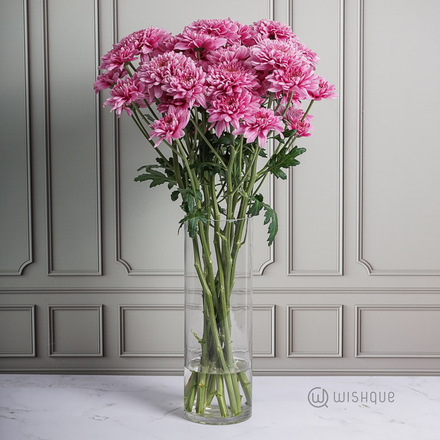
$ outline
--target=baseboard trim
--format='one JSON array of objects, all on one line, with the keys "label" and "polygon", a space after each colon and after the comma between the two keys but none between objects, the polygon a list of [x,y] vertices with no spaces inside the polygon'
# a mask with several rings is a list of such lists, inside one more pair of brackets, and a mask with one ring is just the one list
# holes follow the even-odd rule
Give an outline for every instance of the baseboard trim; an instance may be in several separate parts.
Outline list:
[{"label": "baseboard trim", "polygon": [[[256,376],[440,376],[440,369],[361,369],[357,370],[349,369],[337,369],[333,370],[319,369],[254,369],[252,373]],[[183,376],[183,369],[85,369],[63,369],[57,368],[43,369],[4,369],[0,370],[0,374],[37,374],[60,375],[124,375],[128,376],[132,375],[165,376]]]}]

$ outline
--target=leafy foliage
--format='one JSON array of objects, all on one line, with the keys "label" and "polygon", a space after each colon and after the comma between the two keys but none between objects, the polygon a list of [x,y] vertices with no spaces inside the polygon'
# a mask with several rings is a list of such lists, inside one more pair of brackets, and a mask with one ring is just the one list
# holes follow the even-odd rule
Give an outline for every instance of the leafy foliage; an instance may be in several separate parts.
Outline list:
[{"label": "leafy foliage", "polygon": [[286,148],[282,148],[278,153],[273,155],[269,160],[267,164],[268,170],[270,172],[276,177],[285,180],[287,177],[286,173],[282,169],[286,169],[301,164],[296,158],[307,150],[304,148],[300,148],[295,146],[295,147],[289,150]]},{"label": "leafy foliage", "polygon": [[202,222],[203,224],[207,224],[208,220],[207,218],[208,216],[207,212],[203,209],[199,208],[194,210],[180,220],[180,228],[188,221],[188,232],[190,237],[193,238],[196,236],[198,228],[199,222]]},{"label": "leafy foliage", "polygon": [[[182,209],[187,215],[179,221],[180,226],[179,229],[188,221],[188,231],[191,238],[195,237],[197,233],[198,223],[201,222],[205,225],[208,221],[208,215],[207,211],[201,208],[197,208],[197,200],[202,201],[203,199],[202,193],[199,191],[194,191],[190,189],[179,189],[177,192],[181,194],[183,200],[181,206]],[[177,201],[177,197],[175,196]]]},{"label": "leafy foliage", "polygon": [[251,196],[251,200],[248,212],[249,216],[258,216],[260,212],[263,208],[265,212],[264,219],[264,225],[269,224],[268,231],[268,245],[271,245],[273,243],[278,230],[278,218],[275,210],[268,204],[264,203],[262,194],[255,194],[257,195]]}]

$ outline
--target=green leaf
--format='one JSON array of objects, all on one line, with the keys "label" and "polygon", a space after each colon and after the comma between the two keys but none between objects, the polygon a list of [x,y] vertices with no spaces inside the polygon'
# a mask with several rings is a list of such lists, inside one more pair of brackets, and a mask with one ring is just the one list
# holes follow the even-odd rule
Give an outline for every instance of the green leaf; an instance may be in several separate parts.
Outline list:
[{"label": "green leaf", "polygon": [[285,180],[287,179],[287,177],[286,173],[279,168],[272,170],[273,175],[278,178],[282,178],[280,179]]},{"label": "green leaf", "polygon": [[248,215],[252,217],[258,215],[264,209],[265,212],[264,217],[264,225],[269,224],[268,231],[268,244],[269,246],[273,243],[278,230],[278,220],[276,212],[270,205],[264,203],[262,194],[257,194],[250,197],[251,202],[248,211]]},{"label": "green leaf", "polygon": [[266,152],[264,148],[260,148],[259,152],[259,156],[265,158],[267,158],[267,156]]},{"label": "green leaf", "polygon": [[208,216],[206,211],[202,209],[196,209],[191,212],[179,221],[180,225],[179,229],[188,221],[188,232],[190,237],[193,238],[196,236],[199,222],[202,222],[203,224],[207,224],[208,220],[207,218]]},{"label": "green leaf", "polygon": [[297,131],[296,129],[290,130],[291,129],[286,129],[285,131],[284,129],[283,135],[285,138],[289,138],[298,132]]},{"label": "green leaf", "polygon": [[137,171],[145,170],[145,172],[134,179],[134,181],[139,182],[151,181],[150,187],[153,187],[168,183],[168,187],[171,188],[177,184],[173,173],[165,174],[156,169],[163,167],[160,165],[147,165],[139,168]]},{"label": "green leaf", "polygon": [[171,193],[171,199],[172,201],[176,201],[179,198],[180,192],[179,190],[176,190]]},{"label": "green leaf", "polygon": [[257,194],[250,197],[251,204],[248,211],[248,215],[252,217],[254,216],[258,216],[260,212],[263,207],[263,197],[261,194]]},{"label": "green leaf", "polygon": [[210,175],[212,176],[223,173],[223,169],[217,164],[213,162],[199,162],[192,165],[191,164],[191,168],[195,169],[200,175],[206,172]]},{"label": "green leaf", "polygon": [[231,134],[233,133],[225,132],[224,131],[218,140],[219,142],[220,143],[224,145],[232,145],[234,142],[235,137]]},{"label": "green leaf", "polygon": [[203,196],[201,191],[200,190],[196,190],[195,193],[195,197],[201,201],[203,200]]},{"label": "green leaf", "polygon": [[268,245],[270,246],[274,241],[276,235],[278,231],[278,220],[277,216],[276,211],[272,209],[269,205],[265,204],[263,206],[265,210],[265,216],[264,225],[269,224],[268,231]]},{"label": "green leaf", "polygon": [[195,209],[197,205],[197,200],[203,201],[203,196],[200,190],[198,190],[194,191],[190,188],[186,189],[181,189],[177,190],[181,195],[182,193],[182,197],[183,203],[182,201],[181,207],[184,212],[188,214],[192,213]]},{"label": "green leaf", "polygon": [[194,209],[196,205],[196,201],[194,196],[192,192],[190,191],[185,191],[183,195],[183,199],[185,206],[186,209],[183,210],[187,212],[187,213],[191,213]]},{"label": "green leaf", "polygon": [[304,148],[299,148],[295,146],[295,147],[289,150],[285,147],[281,149],[278,153],[273,155],[269,160],[267,164],[268,170],[270,172],[276,177],[285,180],[287,177],[286,173],[282,169],[286,169],[301,164],[296,158],[307,150]]}]

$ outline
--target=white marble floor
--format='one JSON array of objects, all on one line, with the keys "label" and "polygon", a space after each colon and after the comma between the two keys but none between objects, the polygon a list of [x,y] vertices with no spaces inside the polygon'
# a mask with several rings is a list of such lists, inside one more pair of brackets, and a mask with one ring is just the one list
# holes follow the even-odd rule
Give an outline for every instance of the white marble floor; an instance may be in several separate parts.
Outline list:
[{"label": "white marble floor", "polygon": [[244,423],[228,426],[209,426],[192,423],[183,418],[182,399],[183,377],[102,376],[12,375],[0,375],[0,440],[168,440],[176,438],[180,440],[205,438],[211,440],[243,439],[258,440],[277,439],[312,440],[316,439],[333,440],[440,440],[440,377],[254,377],[253,417]]}]

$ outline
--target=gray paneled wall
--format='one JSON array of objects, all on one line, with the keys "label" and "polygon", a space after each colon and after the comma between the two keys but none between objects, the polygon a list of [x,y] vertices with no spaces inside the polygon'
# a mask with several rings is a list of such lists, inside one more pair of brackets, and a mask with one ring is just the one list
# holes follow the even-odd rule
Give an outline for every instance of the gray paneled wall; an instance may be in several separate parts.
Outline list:
[{"label": "gray paneled wall", "polygon": [[176,231],[181,214],[165,189],[134,183],[137,168],[154,160],[155,154],[145,143],[128,118],[117,119],[101,106],[106,96],[95,96],[92,87],[100,57],[121,37],[140,28],[157,25],[175,33],[197,18],[229,17],[247,23],[266,17],[289,23],[302,41],[317,51],[321,59],[318,72],[337,85],[339,99],[314,105],[315,134],[301,142],[309,150],[286,182],[269,181],[263,189],[266,199],[278,210],[280,230],[274,246],[267,247],[262,218],[255,224],[254,367],[258,374],[440,374],[440,175],[437,170],[440,157],[438,129],[440,88],[437,78],[440,67],[438,49],[440,4],[434,0],[387,0],[288,0],[204,1],[80,0],[32,2],[27,0],[0,3],[0,19],[1,55],[1,92],[0,145],[0,371],[176,374],[183,370],[183,236]]}]

